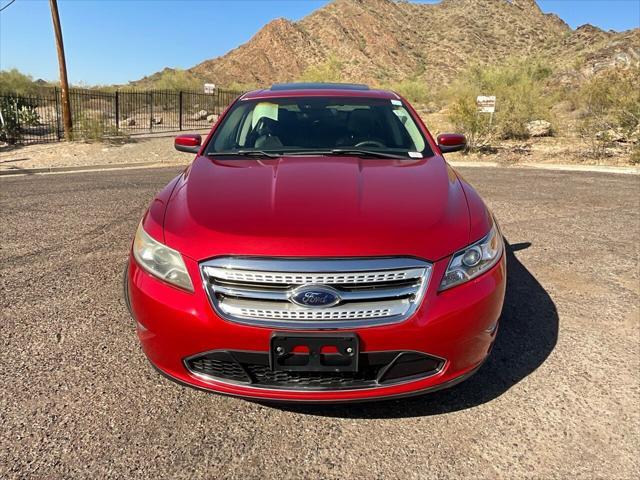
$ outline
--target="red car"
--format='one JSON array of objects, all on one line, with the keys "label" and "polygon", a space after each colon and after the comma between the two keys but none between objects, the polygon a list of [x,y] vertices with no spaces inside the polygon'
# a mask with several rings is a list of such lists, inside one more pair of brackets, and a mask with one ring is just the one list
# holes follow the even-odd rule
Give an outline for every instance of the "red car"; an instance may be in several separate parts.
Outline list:
[{"label": "red car", "polygon": [[475,372],[491,352],[504,299],[506,270],[503,238],[492,215],[474,189],[447,164],[441,154],[465,148],[462,135],[444,134],[434,140],[412,107],[396,93],[343,84],[280,84],[242,95],[224,113],[203,143],[199,135],[181,135],[175,139],[176,149],[197,154],[193,162],[155,197],[137,229],[127,270],[125,293],[144,352],[158,371],[183,384],[220,393],[262,400],[301,402],[346,402],[399,397],[433,391],[459,383]]}]

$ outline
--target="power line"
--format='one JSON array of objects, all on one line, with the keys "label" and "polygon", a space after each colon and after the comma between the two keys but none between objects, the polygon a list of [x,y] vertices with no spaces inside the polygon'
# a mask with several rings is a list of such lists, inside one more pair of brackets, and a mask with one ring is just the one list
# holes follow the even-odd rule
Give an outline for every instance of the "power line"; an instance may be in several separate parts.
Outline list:
[{"label": "power line", "polygon": [[1,12],[7,8],[17,0],[11,0],[8,4],[3,7],[0,8],[0,12]]}]

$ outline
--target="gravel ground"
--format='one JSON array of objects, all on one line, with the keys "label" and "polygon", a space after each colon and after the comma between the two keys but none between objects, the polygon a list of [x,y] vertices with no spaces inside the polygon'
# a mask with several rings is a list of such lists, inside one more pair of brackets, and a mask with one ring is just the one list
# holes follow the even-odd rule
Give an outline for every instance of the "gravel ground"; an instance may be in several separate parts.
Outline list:
[{"label": "gravel ground", "polygon": [[[171,164],[186,164],[194,157],[177,151],[172,147],[174,139],[178,132],[156,136],[134,137],[115,139],[111,142],[64,142],[0,148],[0,172],[5,171],[35,168],[64,167],[76,167],[98,165],[124,165],[143,162]],[[209,131],[197,131],[204,137]]]},{"label": "gravel ground", "polygon": [[121,274],[137,222],[152,197],[179,169],[171,168],[0,178],[1,209],[0,252],[0,478],[399,478],[602,478],[631,479],[640,475],[640,337],[639,298],[640,184],[637,176],[485,168],[461,169],[493,208],[513,249],[509,259],[509,284],[501,328],[492,357],[474,377],[453,389],[418,398],[384,403],[343,406],[274,407],[197,391],[166,381],[148,365],[138,345],[133,325],[121,298]]}]

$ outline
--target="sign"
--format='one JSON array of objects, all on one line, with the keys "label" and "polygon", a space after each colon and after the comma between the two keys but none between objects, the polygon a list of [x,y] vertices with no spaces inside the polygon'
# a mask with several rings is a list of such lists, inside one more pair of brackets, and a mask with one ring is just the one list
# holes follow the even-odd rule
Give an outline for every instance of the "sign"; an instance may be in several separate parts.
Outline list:
[{"label": "sign", "polygon": [[477,96],[477,111],[481,113],[494,113],[496,104],[496,96]]},{"label": "sign", "polygon": [[205,83],[204,86],[204,93],[207,94],[211,94],[215,93],[216,85],[212,83]]}]

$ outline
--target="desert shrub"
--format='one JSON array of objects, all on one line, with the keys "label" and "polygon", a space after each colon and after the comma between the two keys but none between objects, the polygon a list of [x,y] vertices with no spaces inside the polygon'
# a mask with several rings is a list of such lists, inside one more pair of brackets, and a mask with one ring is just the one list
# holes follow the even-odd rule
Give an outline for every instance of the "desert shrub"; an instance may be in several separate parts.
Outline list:
[{"label": "desert shrub", "polygon": [[35,107],[31,105],[21,105],[18,110],[18,117],[22,125],[31,126],[39,125],[40,121],[39,115]]},{"label": "desert shrub", "polygon": [[579,91],[580,105],[587,110],[587,114],[609,120],[609,126],[620,128],[630,133],[640,124],[640,90],[638,86],[640,82],[640,68],[627,69],[619,69],[611,70],[594,78],[583,86]]},{"label": "desert shrub", "polygon": [[256,89],[258,88],[257,84],[248,82],[239,82],[235,81],[226,85],[222,88],[226,90],[230,90],[236,92],[245,92]]},{"label": "desert shrub", "polygon": [[307,67],[299,79],[300,81],[307,82],[337,82],[341,81],[342,77],[343,63],[336,57],[332,55],[324,62],[320,64]]},{"label": "desert shrub", "polygon": [[82,139],[86,141],[99,141],[107,138],[124,136],[123,132],[117,129],[114,123],[107,117],[103,115],[88,115],[81,113],[74,117],[74,122],[73,139]]},{"label": "desert shrub", "polygon": [[424,105],[430,102],[433,98],[433,97],[425,79],[415,79],[406,79],[400,82],[390,85],[389,88],[397,92],[404,97],[410,102],[417,105]]},{"label": "desert shrub", "polygon": [[12,144],[17,143],[20,139],[21,127],[36,125],[39,123],[39,117],[34,104],[28,99],[22,97],[2,96],[0,99],[0,140]]},{"label": "desert shrub", "polygon": [[629,163],[633,165],[640,165],[640,144],[636,144],[633,148],[630,156]]},{"label": "desert shrub", "polygon": [[477,114],[476,97],[472,93],[457,96],[449,106],[449,119],[454,126],[454,129],[465,134],[467,138],[467,150],[480,150],[489,145],[493,128],[488,115],[481,115]]},{"label": "desert shrub", "polygon": [[572,103],[583,112],[578,127],[579,134],[587,146],[589,154],[596,158],[604,157],[616,141],[627,140],[637,133],[640,123],[640,68],[632,69],[617,69],[602,73],[583,85],[575,94]]},{"label": "desert shrub", "polygon": [[[525,125],[530,121],[538,119],[552,121],[551,107],[554,100],[547,92],[546,86],[551,70],[543,64],[532,60],[510,61],[503,65],[494,67],[476,66],[466,72],[450,87],[446,93],[450,108],[450,121],[470,138],[470,147],[474,148],[487,144],[493,136],[505,139],[523,139],[529,136]],[[492,119],[489,114],[477,114],[475,99],[479,95],[493,95],[497,96],[496,111]]]},{"label": "desert shrub", "polygon": [[200,91],[203,87],[203,83],[199,79],[189,72],[181,69],[166,69],[159,74],[159,78],[154,81],[150,88],[160,90],[171,90],[194,91]]},{"label": "desert shrub", "polygon": [[0,94],[4,93],[8,93],[20,95],[30,95],[36,93],[39,87],[33,80],[31,76],[23,74],[16,69],[9,70],[0,70]]}]

